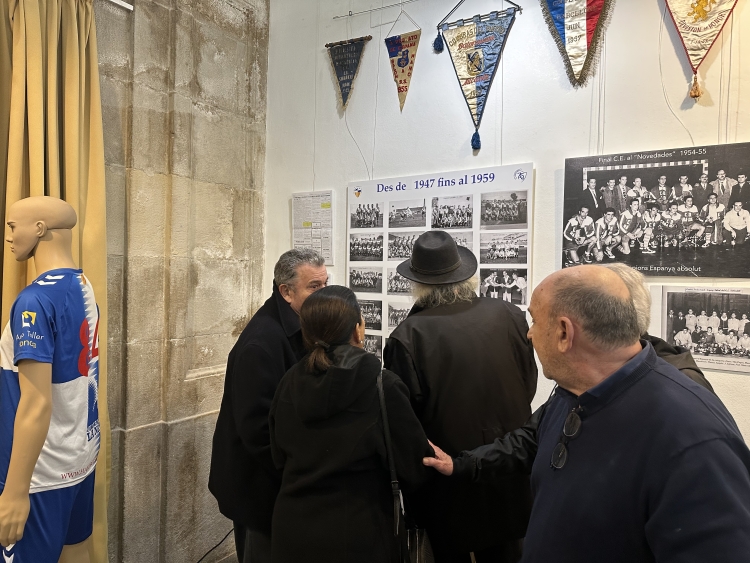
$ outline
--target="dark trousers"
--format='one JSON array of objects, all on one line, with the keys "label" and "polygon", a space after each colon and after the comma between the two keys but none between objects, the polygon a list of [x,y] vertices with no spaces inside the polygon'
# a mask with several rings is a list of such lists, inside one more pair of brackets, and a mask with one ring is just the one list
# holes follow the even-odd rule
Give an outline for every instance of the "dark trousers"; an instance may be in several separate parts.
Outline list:
[{"label": "dark trousers", "polygon": [[733,240],[732,232],[726,229],[723,229],[723,236],[725,244],[730,244],[734,240],[736,244],[743,244],[748,233],[747,227],[742,229],[735,229],[736,236]]},{"label": "dark trousers", "polygon": [[[473,551],[475,563],[517,563],[521,560],[523,540],[519,539],[499,543],[489,548],[479,551]],[[435,560],[435,563],[471,563],[471,553],[458,549],[439,534],[433,534],[429,536]]]},{"label": "dark trousers", "polygon": [[240,522],[234,521],[234,535],[237,557],[239,563],[271,563],[271,537],[262,532],[248,528]]}]

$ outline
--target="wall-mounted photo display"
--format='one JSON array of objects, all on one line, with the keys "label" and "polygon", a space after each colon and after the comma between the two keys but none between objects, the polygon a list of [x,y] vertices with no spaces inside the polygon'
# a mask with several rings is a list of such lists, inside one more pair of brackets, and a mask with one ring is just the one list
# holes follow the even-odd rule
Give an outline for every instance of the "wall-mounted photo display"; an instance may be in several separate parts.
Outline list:
[{"label": "wall-mounted photo display", "polygon": [[383,204],[376,202],[367,204],[357,203],[350,204],[349,209],[349,225],[351,229],[376,228],[383,228]]},{"label": "wall-mounted photo display", "polygon": [[690,349],[696,362],[701,368],[750,374],[750,288],[732,288],[669,286],[661,286],[660,329],[660,337],[670,343]]},{"label": "wall-mounted photo display", "polygon": [[733,144],[626,153],[566,159],[565,172],[561,265],[566,268],[577,264],[616,261],[625,263],[646,275],[667,276],[745,278],[750,274],[750,240],[748,233],[750,220],[750,143]]}]

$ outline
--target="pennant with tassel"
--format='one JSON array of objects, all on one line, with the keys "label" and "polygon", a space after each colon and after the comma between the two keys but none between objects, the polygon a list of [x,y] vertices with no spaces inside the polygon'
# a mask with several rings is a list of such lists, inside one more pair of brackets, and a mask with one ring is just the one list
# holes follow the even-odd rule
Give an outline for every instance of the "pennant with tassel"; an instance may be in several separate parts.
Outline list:
[{"label": "pennant with tassel", "polygon": [[336,76],[338,97],[343,109],[346,109],[351,93],[354,81],[357,75],[364,48],[366,42],[371,40],[373,36],[365,36],[349,40],[326,44],[335,76]]},{"label": "pennant with tassel", "polygon": [[[474,124],[475,131],[471,139],[472,150],[482,149],[479,129],[490,89],[496,73],[506,41],[520,7],[515,5],[501,12],[495,11],[485,15],[478,15],[467,21],[461,20],[451,23],[440,22],[438,40],[448,49],[458,80]],[[436,52],[438,46],[434,44]]]},{"label": "pennant with tassel", "polygon": [[688,95],[696,101],[703,95],[698,80],[698,69],[722,31],[739,0],[666,0],[666,8],[669,12],[676,27],[693,73],[693,81]]}]

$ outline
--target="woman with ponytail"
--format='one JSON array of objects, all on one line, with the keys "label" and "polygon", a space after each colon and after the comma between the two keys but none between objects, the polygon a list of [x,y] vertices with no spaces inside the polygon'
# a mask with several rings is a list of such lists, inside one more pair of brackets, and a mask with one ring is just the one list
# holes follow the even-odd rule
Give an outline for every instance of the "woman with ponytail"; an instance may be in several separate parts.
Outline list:
[{"label": "woman with ponytail", "polygon": [[[363,351],[364,323],[355,294],[344,286],[329,286],[316,292],[306,299],[300,311],[300,320],[304,341],[309,354],[287,372],[280,383],[271,407],[269,418],[273,461],[283,472],[281,487],[273,513],[272,542],[274,563],[400,563],[399,547],[394,534],[393,508],[381,413],[376,383],[381,367],[377,356]],[[394,373],[383,371],[383,384],[396,468],[401,486],[407,493],[419,487],[428,476],[421,458],[435,455],[411,407],[406,387]]]}]

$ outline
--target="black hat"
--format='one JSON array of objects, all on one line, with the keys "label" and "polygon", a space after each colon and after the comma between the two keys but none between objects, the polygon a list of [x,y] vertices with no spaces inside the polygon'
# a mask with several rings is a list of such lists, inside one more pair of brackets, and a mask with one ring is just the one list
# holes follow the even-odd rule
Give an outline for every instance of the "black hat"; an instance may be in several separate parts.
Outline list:
[{"label": "black hat", "polygon": [[475,255],[467,248],[457,245],[452,237],[444,231],[429,231],[422,234],[414,243],[411,258],[399,264],[396,271],[404,277],[410,280],[429,285],[445,284],[461,282],[473,276],[477,268],[477,261]]}]

